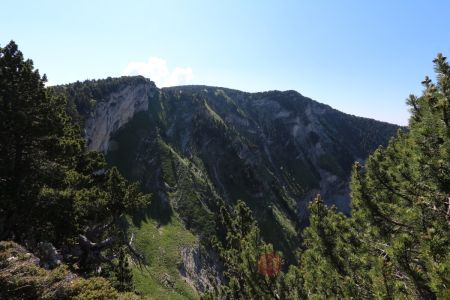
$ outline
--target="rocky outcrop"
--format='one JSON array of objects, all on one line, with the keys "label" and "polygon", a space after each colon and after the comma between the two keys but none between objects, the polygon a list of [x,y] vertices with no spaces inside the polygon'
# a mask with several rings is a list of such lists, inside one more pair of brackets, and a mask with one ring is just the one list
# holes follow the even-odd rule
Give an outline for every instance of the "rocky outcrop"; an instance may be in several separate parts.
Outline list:
[{"label": "rocky outcrop", "polygon": [[39,242],[37,246],[37,254],[40,259],[40,266],[46,269],[52,269],[57,266],[61,264],[62,258],[62,256],[60,255],[58,250],[52,244],[48,242]]},{"label": "rocky outcrop", "polygon": [[209,251],[202,249],[197,245],[192,247],[186,247],[182,248],[180,253],[182,258],[182,263],[179,268],[180,275],[184,278],[189,285],[202,294],[213,289],[213,287],[223,282],[223,271],[222,266],[218,259],[217,255],[213,251],[209,250]]},{"label": "rocky outcrop", "polygon": [[85,135],[89,149],[105,153],[108,149],[111,134],[124,125],[137,113],[148,109],[148,102],[158,91],[153,83],[149,82],[133,86],[125,86],[117,92],[107,95],[106,101],[98,102],[94,110],[85,121]]},{"label": "rocky outcrop", "polygon": [[[52,270],[47,270],[39,266],[40,260],[22,246],[10,241],[0,241],[0,299],[16,300],[51,299],[122,299],[119,293],[111,287],[110,283],[105,278],[95,277],[88,279],[84,279],[69,271],[67,266],[61,265]],[[138,299],[135,295],[129,294],[127,299]]]}]

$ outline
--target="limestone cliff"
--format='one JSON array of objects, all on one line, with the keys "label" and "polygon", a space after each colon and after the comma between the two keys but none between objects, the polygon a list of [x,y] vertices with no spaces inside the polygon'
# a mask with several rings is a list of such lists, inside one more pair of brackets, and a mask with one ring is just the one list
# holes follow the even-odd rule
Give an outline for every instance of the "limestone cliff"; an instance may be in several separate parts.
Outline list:
[{"label": "limestone cliff", "polygon": [[85,126],[85,134],[88,146],[90,150],[100,151],[105,153],[108,149],[111,134],[128,122],[137,113],[148,109],[148,99],[152,97],[158,92],[153,84],[145,82],[141,84],[133,86],[124,86],[116,92],[109,94],[105,100],[97,104],[94,109],[86,119]]}]

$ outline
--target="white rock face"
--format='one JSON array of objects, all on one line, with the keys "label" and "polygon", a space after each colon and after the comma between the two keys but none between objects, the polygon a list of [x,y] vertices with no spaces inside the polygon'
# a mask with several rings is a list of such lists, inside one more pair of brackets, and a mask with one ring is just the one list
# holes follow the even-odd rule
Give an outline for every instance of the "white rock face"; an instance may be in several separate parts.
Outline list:
[{"label": "white rock face", "polygon": [[210,251],[203,253],[201,252],[198,245],[191,247],[183,247],[181,250],[182,263],[179,268],[180,274],[191,287],[202,294],[213,289],[213,285],[222,283],[224,281],[223,276],[223,271],[222,266],[218,259],[217,255],[214,252]]},{"label": "white rock face", "polygon": [[86,121],[85,128],[85,136],[89,150],[99,151],[105,153],[108,149],[111,134],[124,125],[138,112],[148,110],[148,100],[157,93],[157,89],[151,84],[144,83],[134,86],[126,86],[118,92],[111,94],[107,100],[98,103],[94,111]]}]

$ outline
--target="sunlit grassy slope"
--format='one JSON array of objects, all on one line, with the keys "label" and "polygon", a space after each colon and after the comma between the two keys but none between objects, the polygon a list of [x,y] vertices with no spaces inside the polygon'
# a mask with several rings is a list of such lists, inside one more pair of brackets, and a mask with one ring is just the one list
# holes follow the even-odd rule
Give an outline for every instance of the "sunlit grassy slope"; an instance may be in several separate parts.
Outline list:
[{"label": "sunlit grassy slope", "polygon": [[135,265],[133,268],[134,282],[136,291],[143,295],[153,296],[156,299],[198,299],[199,297],[192,287],[188,283],[184,281],[179,272],[178,267],[182,260],[180,254],[181,247],[192,246],[197,242],[196,238],[187,230],[183,226],[180,221],[176,216],[172,216],[171,220],[166,224],[159,226],[156,221],[152,219],[148,219],[142,222],[139,227],[134,227],[130,229],[135,235],[135,244],[138,249],[145,257],[146,265],[139,266]]}]

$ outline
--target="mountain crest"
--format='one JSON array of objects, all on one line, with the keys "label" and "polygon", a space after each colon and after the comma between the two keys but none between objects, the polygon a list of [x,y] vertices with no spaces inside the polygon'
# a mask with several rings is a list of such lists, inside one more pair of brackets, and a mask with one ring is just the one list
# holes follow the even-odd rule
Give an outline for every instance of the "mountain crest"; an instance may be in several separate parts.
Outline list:
[{"label": "mountain crest", "polygon": [[[307,204],[317,193],[321,193],[329,204],[336,204],[341,211],[349,212],[349,197],[348,182],[353,162],[364,159],[380,145],[385,145],[400,127],[395,125],[345,114],[303,96],[296,91],[249,93],[230,89],[206,86],[183,86],[159,89],[150,81],[141,77],[122,77],[122,78],[93,81],[64,86],[65,91],[84,119],[85,130],[90,149],[106,152],[110,163],[118,166],[122,173],[134,180],[139,180],[148,192],[158,195],[160,204],[167,211],[174,209],[187,227],[206,238],[212,230],[213,217],[221,198],[229,204],[241,199],[251,208],[261,228],[264,238],[286,254],[288,259],[294,259],[294,249],[299,245],[295,229],[307,225]],[[86,106],[86,101],[93,102],[92,106]]]}]

